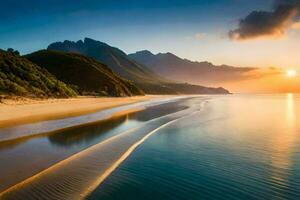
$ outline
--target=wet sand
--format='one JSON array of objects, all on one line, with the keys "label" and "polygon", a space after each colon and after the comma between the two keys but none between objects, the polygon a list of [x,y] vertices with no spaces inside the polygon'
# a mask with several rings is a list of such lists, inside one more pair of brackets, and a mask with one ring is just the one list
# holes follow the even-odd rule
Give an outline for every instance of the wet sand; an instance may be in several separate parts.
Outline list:
[{"label": "wet sand", "polygon": [[38,196],[41,199],[83,199],[106,179],[134,150],[138,146],[149,137],[156,132],[172,123],[184,117],[192,114],[191,110],[187,109],[182,111],[156,118],[141,124],[137,127],[128,130],[93,146],[70,157],[33,176],[0,193],[0,198],[7,199],[16,199],[20,198],[33,199]]},{"label": "wet sand", "polygon": [[91,113],[110,108],[153,99],[165,98],[162,96],[147,95],[147,96],[128,97],[114,98],[104,98],[86,97],[82,97],[66,99],[58,99],[36,100],[29,99],[7,100],[3,100],[0,104],[0,128],[36,122],[77,116]]}]

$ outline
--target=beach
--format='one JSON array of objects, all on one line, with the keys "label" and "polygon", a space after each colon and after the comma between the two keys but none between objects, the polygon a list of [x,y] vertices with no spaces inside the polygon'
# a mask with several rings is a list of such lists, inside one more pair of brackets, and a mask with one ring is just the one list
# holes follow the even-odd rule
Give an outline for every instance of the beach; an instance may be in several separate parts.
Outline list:
[{"label": "beach", "polygon": [[30,99],[26,98],[14,99],[4,99],[0,104],[0,128],[35,122],[78,116],[95,112],[106,109],[129,104],[155,99],[164,98],[163,96],[147,95],[146,96],[124,97],[114,98],[108,97],[110,98],[104,97],[100,98],[94,97],[82,97],[63,99]]},{"label": "beach", "polygon": [[[77,163],[81,166],[84,162],[86,167],[93,167],[98,166],[100,168],[88,174],[84,173],[85,179],[71,188],[76,188],[86,196],[101,183],[98,181],[99,175],[103,180],[110,174],[105,170],[112,171],[124,160],[131,154],[131,152],[148,137],[162,126],[170,121],[177,119],[180,115],[174,114],[182,111],[188,115],[187,107],[179,104],[184,97],[158,96],[147,96],[143,98],[130,98],[128,102],[133,102],[107,109],[98,110],[95,112],[78,116],[13,126],[4,128],[0,128],[0,162],[4,164],[0,168],[0,176],[4,183],[0,187],[0,198],[4,197],[10,199],[6,195],[11,193],[15,196],[15,191],[26,191],[28,186],[32,186],[36,184],[36,180],[42,178],[41,184],[52,184],[48,180],[48,175],[58,174],[56,170],[73,171],[77,174],[81,174],[82,168],[75,170],[66,170],[60,166],[72,167]],[[50,105],[65,105],[71,100],[73,107],[80,104],[73,99],[68,99],[64,100],[58,100],[52,103],[43,101],[34,103],[30,102],[25,103],[15,102],[7,103],[6,106],[23,108],[29,106],[38,106],[38,108]],[[61,198],[65,200],[80,194],[71,192]],[[105,103],[106,98],[99,99],[95,102],[101,105]],[[89,160],[82,162],[84,158],[98,158]],[[27,185],[25,189],[18,188],[23,185]],[[92,100],[81,98],[86,102]],[[74,177],[74,174],[72,174],[68,177]],[[96,157],[89,155],[94,155],[95,152]],[[58,182],[63,181],[60,178]],[[62,191],[59,191],[59,197]],[[55,172],[51,170],[55,168]],[[68,178],[66,180],[70,184]]]}]

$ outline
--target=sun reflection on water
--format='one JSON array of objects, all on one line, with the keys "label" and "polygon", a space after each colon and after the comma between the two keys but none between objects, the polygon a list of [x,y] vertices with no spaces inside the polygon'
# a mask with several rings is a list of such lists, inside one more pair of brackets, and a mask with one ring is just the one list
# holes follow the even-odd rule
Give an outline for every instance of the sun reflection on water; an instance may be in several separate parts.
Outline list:
[{"label": "sun reflection on water", "polygon": [[286,123],[285,127],[274,133],[274,136],[271,145],[272,150],[271,153],[271,158],[272,172],[271,181],[276,184],[284,187],[289,185],[288,178],[290,174],[290,169],[292,168],[292,164],[291,158],[293,154],[293,149],[295,142],[296,138],[295,123],[295,107],[294,94],[288,93],[286,96],[286,113],[285,117]]},{"label": "sun reflection on water", "polygon": [[286,105],[287,103],[286,110],[286,116],[287,122],[289,126],[290,127],[294,125],[295,123],[295,118],[294,101],[294,94],[292,93],[288,93],[286,99]]}]

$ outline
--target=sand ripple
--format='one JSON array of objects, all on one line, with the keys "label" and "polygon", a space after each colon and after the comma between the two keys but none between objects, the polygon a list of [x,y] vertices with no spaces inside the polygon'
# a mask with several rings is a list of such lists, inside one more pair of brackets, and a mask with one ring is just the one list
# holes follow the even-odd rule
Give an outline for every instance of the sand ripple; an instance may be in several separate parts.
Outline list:
[{"label": "sand ripple", "polygon": [[85,197],[97,187],[108,176],[141,144],[150,136],[161,129],[194,112],[190,109],[173,114],[169,115],[146,122],[142,126],[132,129],[108,139],[68,158],[58,163],[36,175],[8,189],[0,194],[0,199],[58,199],[80,199]]}]

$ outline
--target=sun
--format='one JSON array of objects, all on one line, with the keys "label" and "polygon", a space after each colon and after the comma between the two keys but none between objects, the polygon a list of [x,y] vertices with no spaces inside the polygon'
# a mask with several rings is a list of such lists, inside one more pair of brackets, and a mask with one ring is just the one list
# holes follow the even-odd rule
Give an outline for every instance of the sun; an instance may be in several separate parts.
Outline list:
[{"label": "sun", "polygon": [[286,71],[286,72],[287,77],[291,77],[290,78],[297,76],[297,71],[293,69],[290,69]]}]

